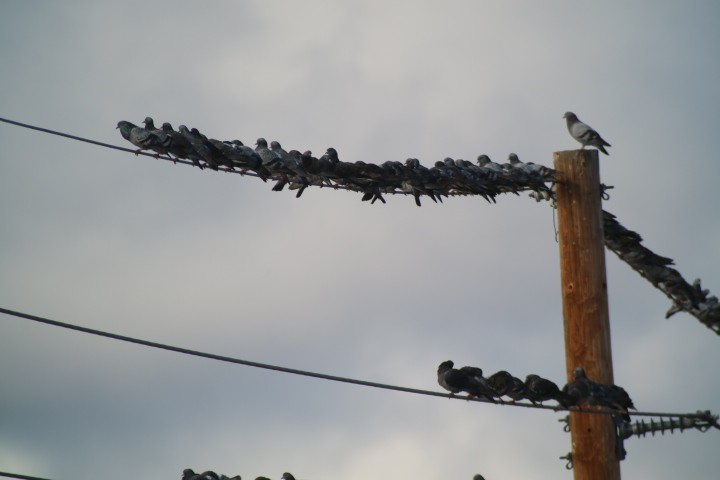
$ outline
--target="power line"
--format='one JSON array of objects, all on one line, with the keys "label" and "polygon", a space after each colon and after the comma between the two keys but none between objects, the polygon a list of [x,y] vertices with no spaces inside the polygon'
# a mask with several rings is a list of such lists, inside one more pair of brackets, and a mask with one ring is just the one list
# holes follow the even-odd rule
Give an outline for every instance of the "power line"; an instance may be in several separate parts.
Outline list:
[{"label": "power line", "polygon": [[[393,385],[313,372],[246,360],[193,350],[102,331],[49,319],[12,310],[0,307],[0,313],[53,326],[112,339],[209,359],[253,367],[332,381],[415,394],[446,398],[450,396],[446,393]],[[585,409],[577,407],[566,408],[559,406],[537,405],[530,403],[513,403],[501,402],[500,405],[504,405],[560,411],[567,410],[580,412],[615,415],[618,411],[610,409]],[[705,418],[710,412],[688,413],[684,414],[672,413],[643,412],[632,412],[633,416],[645,416],[686,418]],[[494,403],[481,398],[471,398],[472,401],[487,403]],[[449,398],[460,400],[469,400],[465,397],[453,396]]]},{"label": "power line", "polygon": [[[685,280],[679,272],[669,266],[673,263],[671,259],[659,256],[641,244],[642,239],[639,234],[622,226],[611,213],[603,211],[604,236],[606,248],[614,252],[627,264],[673,301],[672,308],[666,313],[666,318],[679,311],[686,311],[720,336],[720,303],[715,295],[710,295],[709,289],[702,289],[699,278],[691,284]],[[130,149],[31,125],[0,117],[1,122],[104,147],[192,166],[192,162],[186,160]],[[519,169],[515,168],[505,173],[515,172],[514,193],[523,189],[536,189],[529,195],[537,200],[554,200],[554,192],[543,185],[537,183],[537,178],[528,184],[529,177]],[[369,185],[379,188],[376,180],[365,178],[362,189],[354,177],[341,178],[335,171],[332,177],[325,177],[323,182],[305,186],[329,186],[334,189],[341,189],[351,191],[363,191],[367,197]],[[433,187],[440,200],[442,195],[449,196],[468,195],[467,191],[457,191],[451,182],[448,188]],[[372,194],[373,198],[381,198],[382,194],[405,195],[418,194],[402,190],[384,188]],[[217,170],[256,177],[261,176],[248,170],[236,170],[220,165]],[[543,166],[547,178],[542,178],[543,183],[554,177],[555,171]],[[287,173],[270,175],[272,179],[280,179],[288,180]],[[478,183],[486,186],[493,181],[484,179]],[[385,171],[381,176],[394,177]],[[496,193],[507,193],[502,188]],[[408,179],[411,184],[417,179]]]},{"label": "power line", "polygon": [[26,480],[49,480],[49,479],[38,477],[31,476],[27,475],[17,474],[13,473],[3,472],[0,471],[0,477],[5,477]]}]

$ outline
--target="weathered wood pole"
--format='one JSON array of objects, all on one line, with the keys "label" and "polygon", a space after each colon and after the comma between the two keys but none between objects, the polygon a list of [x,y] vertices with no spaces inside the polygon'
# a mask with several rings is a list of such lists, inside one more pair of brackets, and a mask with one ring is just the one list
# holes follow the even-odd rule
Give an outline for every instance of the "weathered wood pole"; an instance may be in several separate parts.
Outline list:
[{"label": "weathered wood pole", "polygon": [[[566,364],[568,380],[574,379],[573,370],[579,366],[583,367],[588,377],[597,382],[613,384],[613,375],[604,249],[598,153],[595,149],[554,152],[554,165],[558,179],[556,189]],[[620,480],[620,469],[615,450],[615,430],[612,418],[608,415],[571,412],[570,419],[574,480]]]}]

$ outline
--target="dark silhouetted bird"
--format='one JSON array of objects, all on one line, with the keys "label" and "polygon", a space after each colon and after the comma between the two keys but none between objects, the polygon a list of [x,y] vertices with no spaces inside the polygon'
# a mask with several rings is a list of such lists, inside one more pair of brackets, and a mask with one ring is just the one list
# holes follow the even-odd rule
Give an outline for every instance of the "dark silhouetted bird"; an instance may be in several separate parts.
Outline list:
[{"label": "dark silhouetted bird", "polygon": [[561,406],[566,406],[567,402],[564,395],[555,383],[551,381],[534,374],[531,374],[526,377],[525,382],[527,390],[526,398],[535,404],[550,400],[556,400]]},{"label": "dark silhouetted bird", "polygon": [[454,368],[454,362],[450,360],[440,363],[437,373],[438,384],[450,392],[451,397],[455,394],[465,390],[468,383],[468,375]]}]

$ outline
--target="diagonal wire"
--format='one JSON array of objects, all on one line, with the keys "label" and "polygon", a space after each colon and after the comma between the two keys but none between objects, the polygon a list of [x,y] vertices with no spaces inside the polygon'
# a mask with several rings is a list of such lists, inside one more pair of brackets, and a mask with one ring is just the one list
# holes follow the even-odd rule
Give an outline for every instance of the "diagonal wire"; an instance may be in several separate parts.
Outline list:
[{"label": "diagonal wire", "polygon": [[28,480],[49,480],[44,478],[32,476],[27,475],[4,472],[0,471],[0,477],[15,478],[15,479]]},{"label": "diagonal wire", "polygon": [[[670,267],[672,260],[660,256],[640,244],[640,235],[622,226],[610,212],[603,211],[604,234],[606,247],[615,253],[627,264],[673,301],[672,308],[666,313],[666,318],[679,311],[686,311],[720,336],[720,303],[715,295],[709,295],[709,290],[701,288],[699,279],[691,284],[684,279],[677,270]],[[75,140],[122,151],[188,165],[194,165],[189,161],[130,149],[19,122],[0,117],[0,121],[22,127]],[[529,195],[537,200],[552,200],[554,194],[549,190],[537,190]],[[260,177],[256,173],[243,170],[238,171],[221,166],[218,170],[245,175]],[[336,182],[331,188],[353,191],[358,189]],[[451,189],[441,193],[447,196],[466,195],[468,192],[456,192]],[[410,195],[410,192],[393,189],[382,194]]]},{"label": "diagonal wire", "polygon": [[[204,358],[258,368],[333,381],[402,392],[462,400],[469,400],[486,403],[495,403],[488,400],[479,398],[468,399],[464,397],[450,396],[446,393],[393,385],[313,372],[246,360],[193,350],[102,331],[49,319],[0,307],[0,313],[53,326],[112,339]],[[578,412],[615,415],[619,411],[610,409],[585,409],[577,407],[566,408],[559,406],[537,405],[530,403],[508,403],[502,402],[497,404],[559,411],[566,410]],[[690,413],[684,414],[648,412],[632,412],[633,416],[657,416],[672,417],[705,418],[706,413]]]}]

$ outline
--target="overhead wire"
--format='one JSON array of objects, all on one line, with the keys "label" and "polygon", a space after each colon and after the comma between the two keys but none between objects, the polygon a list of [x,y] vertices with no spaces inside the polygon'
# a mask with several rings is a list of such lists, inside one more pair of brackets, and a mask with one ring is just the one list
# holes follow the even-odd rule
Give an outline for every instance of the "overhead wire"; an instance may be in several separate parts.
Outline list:
[{"label": "overhead wire", "polygon": [[[541,405],[519,402],[492,402],[486,399],[450,396],[446,393],[368,381],[274,365],[194,350],[117,334],[80,326],[16,311],[0,307],[0,313],[44,324],[116,340],[203,358],[257,368],[332,381],[415,394],[494,404],[559,411],[567,411],[615,415],[619,411],[610,409],[586,409],[578,407],[565,408],[560,406]],[[708,414],[704,412],[686,413],[633,412],[632,416],[639,416],[703,418]]]}]

